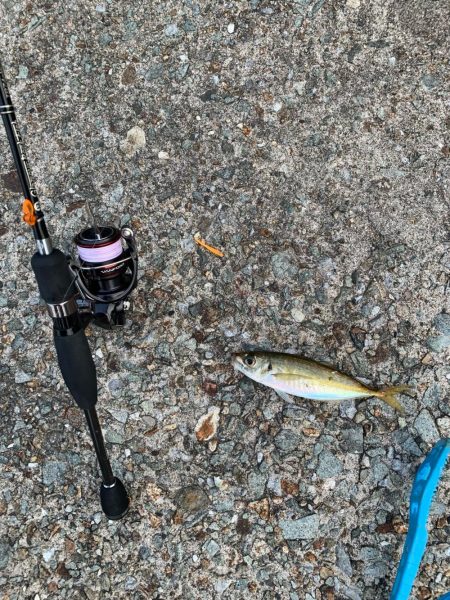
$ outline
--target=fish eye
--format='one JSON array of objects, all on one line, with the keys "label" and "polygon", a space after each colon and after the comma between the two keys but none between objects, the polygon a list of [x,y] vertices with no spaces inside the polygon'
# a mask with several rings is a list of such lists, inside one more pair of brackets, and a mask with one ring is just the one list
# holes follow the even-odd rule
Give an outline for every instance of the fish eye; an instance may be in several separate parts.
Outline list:
[{"label": "fish eye", "polygon": [[244,362],[247,366],[251,367],[255,365],[256,361],[256,359],[253,355],[247,354],[244,358]]}]

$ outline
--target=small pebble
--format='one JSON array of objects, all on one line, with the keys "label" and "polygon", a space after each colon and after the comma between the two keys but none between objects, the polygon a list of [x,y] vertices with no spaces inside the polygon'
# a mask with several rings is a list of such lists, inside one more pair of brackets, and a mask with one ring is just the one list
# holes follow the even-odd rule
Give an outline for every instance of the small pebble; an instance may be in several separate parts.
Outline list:
[{"label": "small pebble", "polygon": [[331,452],[327,448],[320,453],[319,458],[319,463],[317,469],[317,474],[320,478],[325,479],[335,477],[342,472],[343,466],[340,460]]},{"label": "small pebble", "polygon": [[313,514],[299,519],[293,520],[292,519],[282,520],[279,523],[284,539],[289,540],[297,540],[302,539],[304,540],[313,539],[318,535],[319,527],[319,518],[317,514]]},{"label": "small pebble", "polygon": [[283,105],[283,103],[281,102],[276,102],[273,104],[273,108],[274,112],[278,112],[282,109]]},{"label": "small pebble", "polygon": [[208,540],[203,546],[203,551],[211,558],[215,556],[220,550],[220,547],[215,540]]},{"label": "small pebble", "polygon": [[450,437],[450,417],[443,417],[438,419],[437,420],[437,424],[439,428],[442,437]]},{"label": "small pebble", "polygon": [[122,151],[130,158],[136,154],[145,146],[146,142],[146,138],[145,133],[138,125],[128,130],[126,140],[122,141],[121,146]]},{"label": "small pebble", "polygon": [[304,321],[305,319],[305,314],[301,308],[297,307],[296,307],[291,310],[292,319],[293,318],[296,322],[300,323]]},{"label": "small pebble", "polygon": [[54,483],[61,483],[64,481],[67,468],[67,464],[65,462],[53,461],[48,461],[43,464],[42,471],[42,480],[44,485],[48,486]]},{"label": "small pebble", "polygon": [[28,74],[29,72],[27,67],[23,65],[20,65],[19,67],[19,71],[18,78],[21,79],[26,79],[28,78]]},{"label": "small pebble", "polygon": [[276,447],[281,450],[285,452],[290,452],[294,450],[298,447],[301,442],[301,438],[298,434],[291,430],[286,429],[279,432],[275,438],[274,442]]},{"label": "small pebble", "polygon": [[42,556],[43,556],[45,562],[50,562],[54,556],[56,551],[56,549],[55,548],[51,548],[42,552]]},{"label": "small pebble", "polygon": [[19,384],[26,383],[32,381],[32,376],[28,374],[23,371],[20,370],[16,372],[15,377],[15,382]]},{"label": "small pebble", "polygon": [[175,501],[179,508],[186,513],[193,513],[205,509],[209,504],[209,499],[205,492],[199,486],[192,485],[181,489],[176,493]]},{"label": "small pebble", "polygon": [[178,26],[176,24],[172,23],[172,24],[167,25],[164,31],[165,35],[169,37],[171,37],[176,36],[179,32]]},{"label": "small pebble", "polygon": [[446,336],[450,336],[450,314],[445,313],[441,313],[434,318],[434,323],[436,330]]},{"label": "small pebble", "polygon": [[417,431],[424,441],[430,444],[435,443],[439,438],[439,432],[437,428],[434,420],[431,414],[427,409],[423,409],[415,420],[414,422],[414,426]]}]

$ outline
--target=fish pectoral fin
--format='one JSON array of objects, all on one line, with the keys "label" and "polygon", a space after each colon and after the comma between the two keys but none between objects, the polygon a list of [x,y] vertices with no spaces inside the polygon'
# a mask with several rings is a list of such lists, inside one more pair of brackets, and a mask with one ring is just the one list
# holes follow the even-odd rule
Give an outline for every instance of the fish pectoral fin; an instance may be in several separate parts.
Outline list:
[{"label": "fish pectoral fin", "polygon": [[278,390],[274,389],[274,390],[279,397],[285,402],[289,403],[293,403],[293,399],[285,392]]}]

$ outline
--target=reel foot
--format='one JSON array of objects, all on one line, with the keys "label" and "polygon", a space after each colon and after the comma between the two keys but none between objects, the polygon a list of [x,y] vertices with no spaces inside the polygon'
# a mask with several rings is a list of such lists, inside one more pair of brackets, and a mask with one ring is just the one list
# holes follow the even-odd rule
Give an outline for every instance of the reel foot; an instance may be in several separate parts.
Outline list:
[{"label": "reel foot", "polygon": [[114,483],[110,486],[108,486],[103,483],[101,484],[100,493],[100,497],[102,509],[106,516],[111,520],[118,520],[125,516],[129,509],[130,499],[123,483],[116,477]]}]

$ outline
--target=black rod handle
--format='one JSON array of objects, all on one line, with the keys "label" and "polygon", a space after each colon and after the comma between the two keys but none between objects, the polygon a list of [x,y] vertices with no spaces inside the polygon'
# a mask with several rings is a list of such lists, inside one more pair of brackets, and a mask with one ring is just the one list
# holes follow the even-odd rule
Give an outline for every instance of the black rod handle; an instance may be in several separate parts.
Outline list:
[{"label": "black rod handle", "polygon": [[48,304],[63,304],[76,294],[75,279],[69,268],[67,258],[64,253],[57,249],[53,249],[52,254],[44,255],[35,252],[31,260],[31,265],[34,272],[42,299]]},{"label": "black rod handle", "polygon": [[77,332],[70,335],[62,336],[55,330],[54,340],[59,366],[64,380],[71,394],[79,407],[84,410],[94,408],[97,402],[97,383],[96,370],[89,345],[84,331],[81,327]]},{"label": "black rod handle", "polygon": [[32,258],[32,267],[36,277],[41,296],[47,304],[54,323],[54,340],[59,364],[64,381],[79,407],[84,410],[94,408],[97,401],[97,382],[96,371],[91,352],[78,312],[75,300],[75,279],[69,268],[66,256],[61,251],[54,249],[50,255],[35,254]]}]

